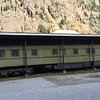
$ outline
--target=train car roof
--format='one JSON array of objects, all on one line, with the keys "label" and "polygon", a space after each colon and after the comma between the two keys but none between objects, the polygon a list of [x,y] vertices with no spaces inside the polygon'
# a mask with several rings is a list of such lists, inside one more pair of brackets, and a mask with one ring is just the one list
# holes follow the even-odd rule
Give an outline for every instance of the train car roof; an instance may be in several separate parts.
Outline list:
[{"label": "train car roof", "polygon": [[56,33],[47,34],[35,33],[25,33],[11,32],[2,32],[1,31],[0,36],[16,36],[21,37],[19,36],[24,37],[93,37],[91,38],[95,37],[99,37],[100,39],[100,35],[98,34],[76,34],[70,33],[72,34],[60,33],[56,34],[58,33],[54,34]]},{"label": "train car roof", "polygon": [[100,35],[96,34],[76,34],[70,33],[72,34],[60,33],[45,34],[35,33],[25,33],[9,32],[1,32],[0,35],[0,45],[20,45],[25,43],[23,42],[27,41],[28,44],[41,45],[45,45],[43,44],[48,45],[48,44],[52,45],[50,44],[55,45],[61,43],[62,39],[63,40],[65,44],[80,44],[78,45],[83,44],[91,44],[92,41],[94,44],[100,44]]}]

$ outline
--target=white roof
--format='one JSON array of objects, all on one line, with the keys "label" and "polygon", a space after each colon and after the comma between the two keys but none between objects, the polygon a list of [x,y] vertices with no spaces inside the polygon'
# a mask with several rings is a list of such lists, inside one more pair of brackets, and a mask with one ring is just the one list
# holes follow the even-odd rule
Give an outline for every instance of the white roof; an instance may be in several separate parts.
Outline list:
[{"label": "white roof", "polygon": [[73,30],[57,30],[52,33],[60,33],[73,34],[80,34],[80,33]]},{"label": "white roof", "polygon": [[64,33],[62,33],[62,32],[57,34],[57,33],[52,34],[54,33],[51,34],[47,34],[35,33],[26,33],[18,32],[20,33],[16,32],[2,32],[1,31],[0,36],[24,36],[22,37],[26,36],[24,37],[30,36],[34,36],[38,37],[39,36],[44,37],[48,36],[49,37],[99,37],[100,39],[100,35],[96,34],[76,34],[70,33],[72,34],[66,33],[68,34]]}]

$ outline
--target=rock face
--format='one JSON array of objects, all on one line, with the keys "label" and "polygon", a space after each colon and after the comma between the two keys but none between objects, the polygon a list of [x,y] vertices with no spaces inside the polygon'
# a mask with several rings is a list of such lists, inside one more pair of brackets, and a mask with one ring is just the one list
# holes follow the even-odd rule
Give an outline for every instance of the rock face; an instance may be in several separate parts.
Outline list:
[{"label": "rock face", "polygon": [[89,34],[100,33],[100,0],[0,0],[0,31],[3,32],[34,32],[49,33],[59,29],[69,29],[77,31],[83,34]]}]

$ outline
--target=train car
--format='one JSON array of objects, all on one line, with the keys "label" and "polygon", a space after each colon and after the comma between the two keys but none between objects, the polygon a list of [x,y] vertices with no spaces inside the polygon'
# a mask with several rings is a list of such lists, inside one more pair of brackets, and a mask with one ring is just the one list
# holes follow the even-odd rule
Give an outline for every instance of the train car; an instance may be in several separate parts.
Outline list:
[{"label": "train car", "polygon": [[41,70],[46,69],[51,70],[64,70],[80,68],[92,68],[99,67],[100,65],[100,35],[92,35],[74,34],[39,34],[17,33],[0,33],[0,76],[9,76],[18,75],[33,74],[35,70]]}]

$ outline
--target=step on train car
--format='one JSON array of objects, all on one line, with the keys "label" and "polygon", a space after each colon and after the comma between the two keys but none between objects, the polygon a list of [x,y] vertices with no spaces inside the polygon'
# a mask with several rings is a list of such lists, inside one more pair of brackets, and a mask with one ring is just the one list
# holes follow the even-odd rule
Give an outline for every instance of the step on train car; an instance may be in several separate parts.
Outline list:
[{"label": "step on train car", "polygon": [[39,34],[17,33],[0,33],[0,77],[4,76],[23,75],[28,74],[32,74],[37,70],[39,71],[44,69],[53,70],[64,70],[80,68],[92,68],[99,67],[100,65],[100,35],[93,35],[75,34],[66,34],[62,33],[56,34]]}]

